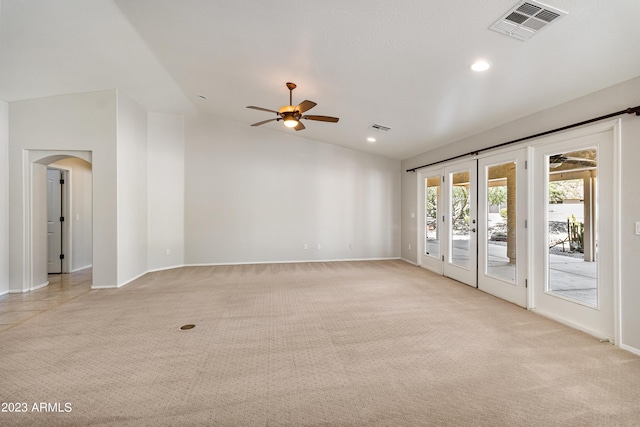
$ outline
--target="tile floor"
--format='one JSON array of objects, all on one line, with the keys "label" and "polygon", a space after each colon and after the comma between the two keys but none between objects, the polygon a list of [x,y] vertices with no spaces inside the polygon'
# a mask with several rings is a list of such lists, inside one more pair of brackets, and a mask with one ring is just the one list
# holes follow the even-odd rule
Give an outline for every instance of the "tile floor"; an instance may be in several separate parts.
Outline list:
[{"label": "tile floor", "polygon": [[92,275],[92,269],[88,268],[69,274],[48,275],[49,285],[37,290],[25,293],[15,294],[7,294],[0,296],[0,332],[10,329],[49,310],[50,310],[91,291]]}]

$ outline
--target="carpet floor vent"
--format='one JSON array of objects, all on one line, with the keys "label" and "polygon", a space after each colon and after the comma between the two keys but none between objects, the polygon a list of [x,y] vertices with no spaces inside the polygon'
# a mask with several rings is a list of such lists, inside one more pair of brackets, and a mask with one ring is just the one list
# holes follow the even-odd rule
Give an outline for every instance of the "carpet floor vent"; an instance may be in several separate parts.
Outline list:
[{"label": "carpet floor vent", "polygon": [[510,10],[491,26],[490,29],[525,42],[540,31],[568,13],[563,11],[532,0],[520,3]]}]

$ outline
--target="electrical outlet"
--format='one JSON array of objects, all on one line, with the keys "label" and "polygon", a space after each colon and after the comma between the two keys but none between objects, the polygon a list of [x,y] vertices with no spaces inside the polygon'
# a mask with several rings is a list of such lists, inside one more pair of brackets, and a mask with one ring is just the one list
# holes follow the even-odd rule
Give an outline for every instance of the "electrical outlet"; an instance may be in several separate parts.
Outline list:
[{"label": "electrical outlet", "polygon": [[171,254],[171,250],[170,249],[166,249],[166,255],[170,255]]},{"label": "electrical outlet", "polygon": [[408,246],[408,250],[411,250],[412,247],[410,243]]},{"label": "electrical outlet", "polygon": [[307,243],[303,244],[303,249],[306,250],[308,249],[308,245],[306,244]]},{"label": "electrical outlet", "polygon": [[317,245],[317,249],[320,250],[321,249],[321,245],[319,242]]},{"label": "electrical outlet", "polygon": [[349,249],[352,249],[352,244],[347,245],[349,246]]}]

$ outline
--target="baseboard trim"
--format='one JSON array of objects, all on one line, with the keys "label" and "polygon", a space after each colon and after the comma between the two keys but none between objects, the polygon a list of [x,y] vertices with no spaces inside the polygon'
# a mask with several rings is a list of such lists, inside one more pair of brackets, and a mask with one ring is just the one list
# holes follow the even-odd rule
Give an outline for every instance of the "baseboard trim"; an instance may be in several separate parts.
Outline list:
[{"label": "baseboard trim", "polygon": [[91,290],[95,290],[112,289],[116,289],[120,286],[98,286],[92,285],[91,288]]},{"label": "baseboard trim", "polygon": [[625,344],[621,344],[620,347],[622,349],[630,352],[640,356],[640,349],[635,348]]},{"label": "baseboard trim", "polygon": [[90,268],[92,268],[92,264],[85,266],[74,269],[69,272],[72,273],[76,272]]},{"label": "baseboard trim", "polygon": [[[530,311],[537,314],[557,322],[573,329],[578,330],[594,337],[601,340],[611,340],[613,343],[613,337],[608,337],[596,332],[558,316],[552,314],[535,308],[531,308]],[[621,346],[618,344],[614,343],[614,345]]]},{"label": "baseboard trim", "polygon": [[5,295],[10,293],[10,290],[6,289],[8,290],[2,291],[0,292],[0,296]]},{"label": "baseboard trim", "polygon": [[277,261],[261,261],[239,262],[215,263],[205,263],[185,264],[184,267],[213,266],[243,265],[282,264],[307,263],[336,262],[348,262],[371,261],[401,260],[401,257],[391,257],[387,258],[364,258],[342,259],[333,259],[311,260],[299,260]]},{"label": "baseboard trim", "polygon": [[154,269],[148,270],[147,273],[150,273],[163,271],[180,268],[187,266],[188,265],[182,264],[178,265],[177,265],[165,267]]},{"label": "baseboard trim", "polygon": [[409,260],[405,258],[399,258],[403,261],[415,266],[419,266],[420,265],[416,262]]},{"label": "baseboard trim", "polygon": [[146,271],[130,279],[125,282],[118,284],[115,286],[98,286],[92,285],[91,288],[92,290],[107,289],[117,289],[123,287],[147,274],[150,271]]},{"label": "baseboard trim", "polygon": [[277,261],[260,261],[246,262],[224,263],[201,263],[176,265],[149,270],[131,279],[116,286],[92,286],[91,290],[108,289],[118,289],[136,280],[149,273],[162,271],[186,267],[197,267],[220,266],[240,265],[273,264],[313,263],[328,262],[348,262],[371,261],[403,260],[399,257],[386,257],[384,258],[364,258],[342,259],[309,260]]},{"label": "baseboard trim", "polygon": [[117,285],[117,286],[115,287],[120,288],[140,278],[148,273],[150,271],[146,271],[124,282]]},{"label": "baseboard trim", "polygon": [[40,289],[49,285],[49,281],[47,281],[39,285],[33,286],[28,290],[30,291],[34,291]]}]

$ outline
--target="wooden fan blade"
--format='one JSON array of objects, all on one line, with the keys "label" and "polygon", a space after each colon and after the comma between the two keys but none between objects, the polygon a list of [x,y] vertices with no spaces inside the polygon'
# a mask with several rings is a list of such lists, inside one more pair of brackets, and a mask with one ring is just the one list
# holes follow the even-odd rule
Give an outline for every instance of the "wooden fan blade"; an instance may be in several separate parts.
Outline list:
[{"label": "wooden fan blade", "polygon": [[335,123],[339,121],[339,118],[327,116],[311,115],[307,115],[309,116],[303,116],[304,119],[320,121],[329,122]]},{"label": "wooden fan blade", "polygon": [[267,123],[270,122],[279,120],[279,118],[273,118],[275,119],[270,119],[255,123],[250,126],[259,126]]},{"label": "wooden fan blade", "polygon": [[587,162],[592,163],[596,163],[596,160],[592,159],[576,157],[567,156],[565,157],[566,161]]},{"label": "wooden fan blade", "polygon": [[273,110],[260,107],[252,106],[247,106],[246,108],[258,110],[263,111],[270,112],[278,114],[280,112]]},{"label": "wooden fan blade", "polygon": [[298,121],[298,125],[297,125],[293,128],[297,131],[304,130],[305,128],[305,126],[301,123],[303,122]]},{"label": "wooden fan blade", "polygon": [[307,100],[306,100],[301,103],[295,108],[295,111],[297,111],[300,113],[304,113],[304,112],[309,110],[317,105],[315,102]]}]

